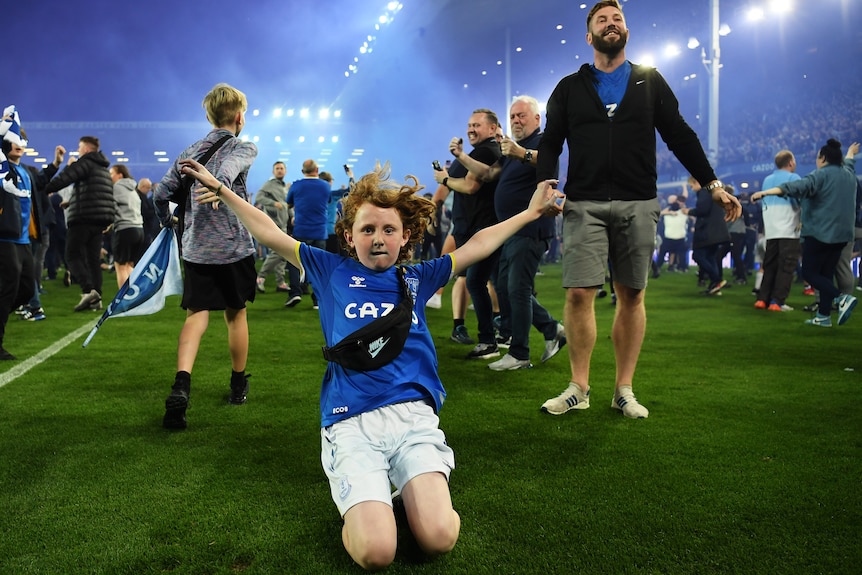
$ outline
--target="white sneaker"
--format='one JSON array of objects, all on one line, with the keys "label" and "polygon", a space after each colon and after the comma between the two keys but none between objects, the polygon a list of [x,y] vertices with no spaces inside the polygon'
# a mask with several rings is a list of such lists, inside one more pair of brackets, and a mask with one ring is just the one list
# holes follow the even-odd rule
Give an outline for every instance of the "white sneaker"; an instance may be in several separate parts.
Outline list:
[{"label": "white sneaker", "polygon": [[566,390],[556,397],[548,400],[541,406],[541,410],[546,413],[553,415],[560,415],[572,409],[589,409],[589,389],[583,391],[580,386],[575,383],[570,382]]},{"label": "white sneaker", "polygon": [[849,294],[844,294],[838,297],[838,314],[837,325],[843,325],[848,320],[857,303],[857,298]]},{"label": "white sneaker", "polygon": [[82,294],[79,304],[74,307],[74,311],[79,312],[90,308],[91,304],[101,300],[100,294],[93,288],[89,293]]},{"label": "white sneaker", "polygon": [[554,357],[567,342],[565,332],[564,326],[558,323],[556,335],[553,339],[545,341],[545,349],[541,358],[543,363]]},{"label": "white sneaker", "polygon": [[532,368],[532,365],[529,359],[523,360],[518,359],[507,353],[499,360],[491,363],[487,366],[492,370],[497,371],[506,371]]},{"label": "white sneaker", "polygon": [[265,278],[258,277],[256,280],[256,288],[259,293],[264,293],[266,292],[265,287]]},{"label": "white sneaker", "polygon": [[440,294],[436,293],[431,296],[426,303],[426,307],[434,309],[440,309],[442,306],[442,299]]},{"label": "white sneaker", "polygon": [[612,407],[622,411],[624,415],[629,418],[647,418],[649,414],[648,409],[641,405],[635,397],[630,386],[620,386],[615,389],[614,397],[612,403]]},{"label": "white sneaker", "polygon": [[467,359],[489,359],[500,355],[498,346],[495,344],[478,343],[471,352],[468,352]]}]

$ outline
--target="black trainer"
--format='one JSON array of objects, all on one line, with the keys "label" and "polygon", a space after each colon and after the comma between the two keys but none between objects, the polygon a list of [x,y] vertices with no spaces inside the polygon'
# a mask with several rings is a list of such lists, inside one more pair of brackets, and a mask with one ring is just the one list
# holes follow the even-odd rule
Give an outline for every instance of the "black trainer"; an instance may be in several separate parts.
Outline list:
[{"label": "black trainer", "polygon": [[231,405],[243,405],[247,400],[247,396],[249,389],[249,384],[248,380],[251,375],[249,374],[243,374],[241,378],[236,382],[232,376],[231,387],[231,392],[228,400]]},{"label": "black trainer", "polygon": [[189,390],[176,386],[166,400],[165,405],[166,410],[163,420],[163,426],[167,429],[187,429],[187,423],[185,415],[189,402]]},{"label": "black trainer", "polygon": [[12,354],[0,346],[0,360],[16,360],[17,358]]}]

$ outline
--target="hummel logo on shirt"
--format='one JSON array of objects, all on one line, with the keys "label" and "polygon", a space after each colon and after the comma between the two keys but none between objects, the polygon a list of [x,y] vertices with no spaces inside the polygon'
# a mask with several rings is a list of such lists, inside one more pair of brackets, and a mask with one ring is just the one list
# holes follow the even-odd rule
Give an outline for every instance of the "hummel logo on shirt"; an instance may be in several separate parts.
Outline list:
[{"label": "hummel logo on shirt", "polygon": [[361,276],[351,276],[352,283],[347,286],[353,288],[363,288],[367,287],[365,284],[365,278]]},{"label": "hummel logo on shirt", "polygon": [[375,358],[390,340],[390,338],[385,338],[381,337],[369,343],[368,349],[369,355],[373,358]]}]

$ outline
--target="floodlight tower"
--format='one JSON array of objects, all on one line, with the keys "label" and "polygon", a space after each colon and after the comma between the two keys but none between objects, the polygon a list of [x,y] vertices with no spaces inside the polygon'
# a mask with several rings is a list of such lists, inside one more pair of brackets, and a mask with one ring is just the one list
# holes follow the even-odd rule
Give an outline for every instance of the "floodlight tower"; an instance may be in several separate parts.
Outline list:
[{"label": "floodlight tower", "polygon": [[719,88],[720,56],[720,37],[719,30],[720,26],[719,13],[720,0],[710,0],[710,32],[709,55],[706,51],[706,47],[701,49],[702,60],[708,74],[709,91],[708,96],[708,129],[707,154],[713,166],[717,165],[719,158],[718,131],[719,109]]}]

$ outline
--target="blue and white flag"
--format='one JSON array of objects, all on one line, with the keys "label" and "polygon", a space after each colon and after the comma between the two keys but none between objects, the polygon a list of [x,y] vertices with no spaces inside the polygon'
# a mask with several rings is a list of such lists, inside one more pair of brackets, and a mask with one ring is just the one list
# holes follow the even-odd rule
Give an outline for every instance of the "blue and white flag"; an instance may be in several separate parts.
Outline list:
[{"label": "blue and white flag", "polygon": [[27,147],[27,141],[22,137],[20,117],[15,106],[11,105],[4,109],[0,121],[0,135],[5,140],[22,147]]},{"label": "blue and white flag", "polygon": [[[27,141],[22,138],[21,131],[20,117],[14,105],[5,108],[0,119],[0,136],[4,140],[22,147],[27,147]],[[17,187],[18,183],[18,178],[16,170],[9,166],[6,156],[0,151],[0,180],[3,184],[3,188],[8,192],[20,196],[21,194]]]},{"label": "blue and white flag", "polygon": [[128,280],[120,289],[84,342],[82,347],[86,347],[101,326],[103,322],[109,318],[136,316],[153,314],[163,309],[166,297],[183,293],[183,281],[181,271],[178,245],[175,233],[172,228],[163,228],[134,268]]}]

